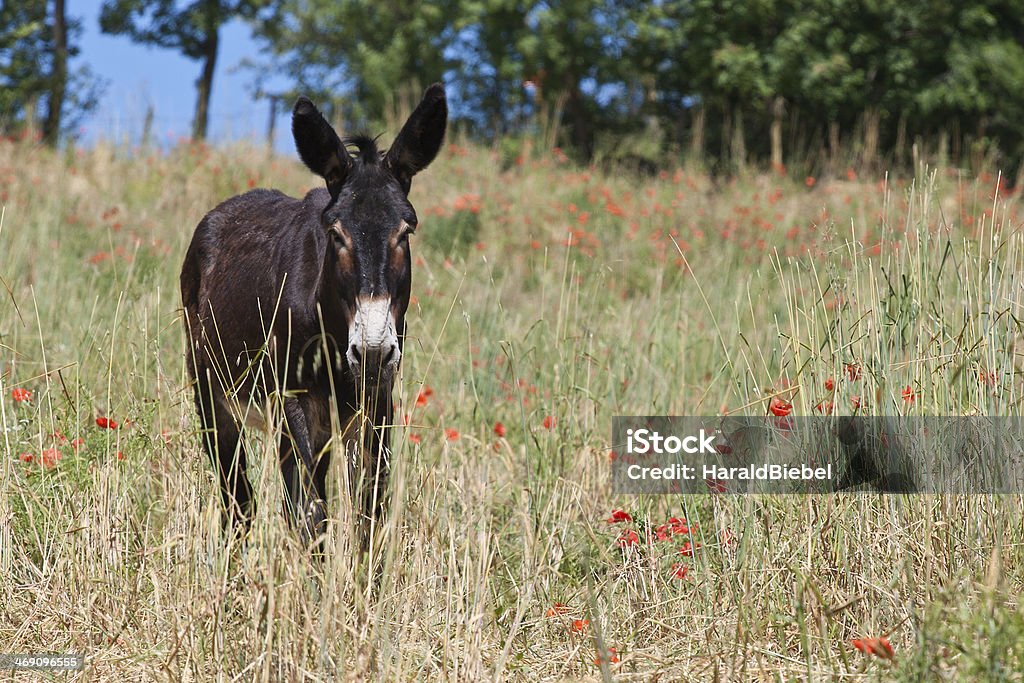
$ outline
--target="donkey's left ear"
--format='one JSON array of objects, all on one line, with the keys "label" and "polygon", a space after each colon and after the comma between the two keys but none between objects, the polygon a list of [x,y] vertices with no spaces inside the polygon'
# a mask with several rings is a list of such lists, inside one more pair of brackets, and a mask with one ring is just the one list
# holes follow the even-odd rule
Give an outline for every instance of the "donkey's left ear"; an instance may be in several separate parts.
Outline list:
[{"label": "donkey's left ear", "polygon": [[404,190],[408,193],[414,175],[428,166],[436,156],[441,146],[446,128],[448,111],[444,87],[440,82],[430,86],[425,92],[422,100],[403,127],[385,157],[385,164],[398,179]]}]

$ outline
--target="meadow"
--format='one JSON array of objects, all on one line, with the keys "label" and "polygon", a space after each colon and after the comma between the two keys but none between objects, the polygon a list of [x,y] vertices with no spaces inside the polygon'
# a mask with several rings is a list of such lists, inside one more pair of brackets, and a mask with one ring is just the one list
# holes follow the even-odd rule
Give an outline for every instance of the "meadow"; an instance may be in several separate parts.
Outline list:
[{"label": "meadow", "polygon": [[1017,598],[1024,576],[1024,511],[1020,495],[620,496],[609,487],[613,415],[764,414],[776,400],[800,414],[1022,415],[1018,364],[1024,260],[1019,199],[996,174],[920,164],[915,174],[866,176],[845,169],[829,178],[752,172],[725,181],[686,166],[643,177],[624,169],[580,168],[558,151],[505,154],[453,138],[433,166],[414,181],[411,197],[420,217],[396,422],[392,512],[383,535],[379,594],[367,587],[365,562],[354,558],[345,499],[335,494],[325,560],[311,563],[283,517],[274,441],[254,436],[261,463],[252,474],[261,504],[246,540],[224,537],[213,470],[201,450],[186,375],[177,275],[195,224],[217,202],[252,187],[275,187],[297,196],[319,182],[294,159],[247,146],[179,145],[162,152],[105,146],[55,153],[25,141],[0,144],[0,652],[84,652],[85,671],[51,679],[100,681],[535,680],[624,681],[1023,680],[1024,624]]}]

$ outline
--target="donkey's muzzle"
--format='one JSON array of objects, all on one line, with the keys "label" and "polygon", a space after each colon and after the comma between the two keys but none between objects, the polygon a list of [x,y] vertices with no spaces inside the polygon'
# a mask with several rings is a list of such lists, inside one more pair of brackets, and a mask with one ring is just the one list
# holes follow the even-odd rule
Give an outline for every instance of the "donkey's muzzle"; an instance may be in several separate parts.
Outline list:
[{"label": "donkey's muzzle", "polygon": [[385,341],[385,343],[374,346],[361,346],[355,343],[350,345],[347,355],[349,366],[358,383],[361,378],[373,383],[392,378],[397,368],[401,353],[396,342]]}]

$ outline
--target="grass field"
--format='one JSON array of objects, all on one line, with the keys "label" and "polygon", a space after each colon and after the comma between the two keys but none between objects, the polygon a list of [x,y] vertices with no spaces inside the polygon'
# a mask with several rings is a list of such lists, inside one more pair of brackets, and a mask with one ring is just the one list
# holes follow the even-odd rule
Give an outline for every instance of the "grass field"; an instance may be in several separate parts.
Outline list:
[{"label": "grass field", "polygon": [[[793,403],[795,415],[826,409],[884,415],[1021,415],[1020,336],[1024,259],[1019,198],[1001,189],[998,177],[922,167],[916,177],[859,177],[850,170],[831,180],[754,174],[718,184],[696,170],[675,169],[650,178],[573,167],[559,152],[503,160],[486,148],[452,143],[414,184],[411,198],[420,216],[400,396],[392,504],[379,596],[366,589],[364,562],[353,559],[347,524],[334,523],[324,564],[310,563],[280,513],[281,489],[270,440],[255,444],[266,464],[252,472],[260,504],[254,528],[243,544],[223,537],[213,471],[201,450],[185,378],[177,275],[193,228],[215,203],[255,185],[300,194],[318,182],[295,161],[248,148],[177,147],[164,154],[101,148],[56,155],[34,146],[0,142],[0,635],[0,652],[81,652],[88,658],[85,671],[55,680],[137,681],[496,680],[782,681],[801,680],[1023,680],[1024,622],[1017,599],[1024,577],[1024,513],[1020,496],[616,496],[609,483],[612,415],[764,413],[773,397]],[[861,652],[867,638],[888,638],[893,657]],[[333,496],[333,514],[347,516],[344,498]]]}]

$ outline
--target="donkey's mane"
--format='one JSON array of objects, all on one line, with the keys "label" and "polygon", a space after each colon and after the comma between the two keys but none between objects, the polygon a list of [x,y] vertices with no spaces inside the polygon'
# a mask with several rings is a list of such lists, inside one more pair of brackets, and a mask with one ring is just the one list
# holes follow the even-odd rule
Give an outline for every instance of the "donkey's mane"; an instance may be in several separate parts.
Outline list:
[{"label": "donkey's mane", "polygon": [[357,134],[344,138],[343,143],[346,148],[351,147],[355,147],[356,149],[354,154],[350,152],[352,158],[358,160],[364,165],[378,165],[381,159],[381,153],[377,146],[376,138],[372,138],[365,134]]}]

